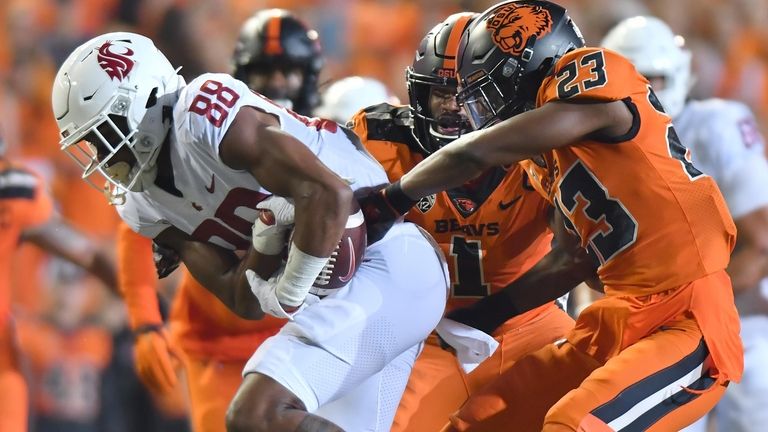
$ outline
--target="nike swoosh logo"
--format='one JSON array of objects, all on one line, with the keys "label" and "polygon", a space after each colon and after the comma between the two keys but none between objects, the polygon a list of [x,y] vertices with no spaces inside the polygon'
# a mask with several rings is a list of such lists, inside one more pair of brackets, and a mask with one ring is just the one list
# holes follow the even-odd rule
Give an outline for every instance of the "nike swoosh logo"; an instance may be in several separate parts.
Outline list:
[{"label": "nike swoosh logo", "polygon": [[206,191],[212,194],[215,190],[215,176],[216,175],[212,174],[210,187],[209,185],[205,187]]},{"label": "nike swoosh logo", "polygon": [[350,281],[354,275],[355,271],[355,252],[354,245],[351,238],[347,237],[347,241],[349,248],[350,259],[349,262],[349,267],[346,276],[340,276],[339,279],[342,283],[346,283]]},{"label": "nike swoosh logo", "polygon": [[509,208],[522,198],[522,194],[505,203],[506,202],[501,201],[499,203],[499,209],[504,210],[508,209]]}]

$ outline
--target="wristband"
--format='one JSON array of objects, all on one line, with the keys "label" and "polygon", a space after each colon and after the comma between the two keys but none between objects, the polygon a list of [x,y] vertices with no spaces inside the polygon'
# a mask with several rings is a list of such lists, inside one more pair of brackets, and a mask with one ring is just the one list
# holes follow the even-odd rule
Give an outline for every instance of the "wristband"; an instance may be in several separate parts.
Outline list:
[{"label": "wristband", "polygon": [[320,273],[328,262],[330,257],[318,258],[303,252],[294,244],[289,253],[287,261],[282,277],[280,277],[275,290],[275,294],[279,302],[284,305],[292,307],[298,307],[303,303],[313,284]]},{"label": "wristband", "polygon": [[403,215],[408,212],[413,205],[415,205],[418,200],[414,200],[406,195],[402,188],[399,180],[387,186],[383,191],[386,199],[389,204],[398,214]]}]

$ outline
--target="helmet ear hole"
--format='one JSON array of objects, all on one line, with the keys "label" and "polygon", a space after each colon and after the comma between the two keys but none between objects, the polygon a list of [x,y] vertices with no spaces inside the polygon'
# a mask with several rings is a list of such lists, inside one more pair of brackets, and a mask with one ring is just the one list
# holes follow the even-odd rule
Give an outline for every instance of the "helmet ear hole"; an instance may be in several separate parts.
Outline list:
[{"label": "helmet ear hole", "polygon": [[150,92],[146,103],[145,108],[148,109],[152,107],[157,103],[157,99],[158,87],[154,87]]}]

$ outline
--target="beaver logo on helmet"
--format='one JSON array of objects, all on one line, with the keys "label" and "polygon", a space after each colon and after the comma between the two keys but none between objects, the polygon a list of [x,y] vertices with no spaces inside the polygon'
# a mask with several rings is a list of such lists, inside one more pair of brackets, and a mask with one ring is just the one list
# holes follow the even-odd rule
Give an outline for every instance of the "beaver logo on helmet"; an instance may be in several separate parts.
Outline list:
[{"label": "beaver logo on helmet", "polygon": [[513,3],[502,8],[487,22],[487,28],[493,32],[492,37],[493,41],[502,51],[514,55],[521,55],[530,36],[535,35],[538,39],[551,32],[553,20],[548,10],[538,5],[523,4],[519,5]]},{"label": "beaver logo on helmet", "polygon": [[[98,48],[97,60],[100,66],[108,75],[112,79],[117,79],[121,82],[130,72],[134,65],[134,61],[128,58],[134,54],[133,50],[127,47],[121,47],[126,51],[122,53],[117,53],[111,49],[116,46],[112,41],[107,41]],[[126,40],[120,42],[126,42],[130,43],[130,41]]]}]

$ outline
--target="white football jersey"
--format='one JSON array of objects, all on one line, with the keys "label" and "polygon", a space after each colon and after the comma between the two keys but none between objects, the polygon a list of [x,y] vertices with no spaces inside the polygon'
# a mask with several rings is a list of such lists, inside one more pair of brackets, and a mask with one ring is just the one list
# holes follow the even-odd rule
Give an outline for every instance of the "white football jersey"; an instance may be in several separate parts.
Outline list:
[{"label": "white football jersey", "polygon": [[251,227],[257,215],[256,204],[271,194],[249,172],[231,169],[219,158],[219,145],[240,109],[245,106],[251,106],[274,115],[279,118],[281,129],[303,143],[331,170],[349,182],[353,190],[388,183],[386,173],[376,160],[367,153],[353,133],[330,121],[300,116],[249,90],[244,83],[225,74],[204,74],[190,82],[181,92],[173,114],[174,123],[165,157],[162,152],[157,163],[169,158],[173,174],[171,193],[155,185],[142,192],[128,192],[125,203],[117,208],[121,217],[136,231],[145,236],[153,238],[171,225],[201,241],[207,241],[229,249],[247,249],[250,244]]},{"label": "white football jersey", "polygon": [[738,218],[768,204],[768,164],[764,155],[764,141],[750,109],[742,103],[719,99],[710,99],[701,101],[691,101],[686,104],[683,110],[673,121],[674,126],[681,141],[691,151],[692,161],[695,167],[712,177],[718,185],[726,201],[733,218]]}]

